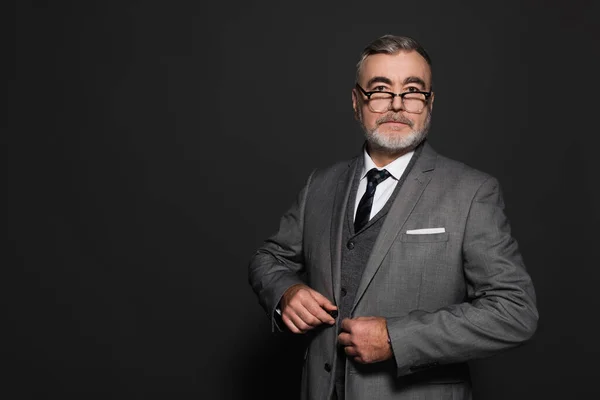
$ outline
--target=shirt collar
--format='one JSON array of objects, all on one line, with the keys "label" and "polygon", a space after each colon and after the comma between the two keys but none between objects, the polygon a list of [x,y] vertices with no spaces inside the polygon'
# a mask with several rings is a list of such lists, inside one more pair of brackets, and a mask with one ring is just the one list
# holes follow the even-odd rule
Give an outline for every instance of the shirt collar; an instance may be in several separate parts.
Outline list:
[{"label": "shirt collar", "polygon": [[409,163],[415,150],[413,150],[399,157],[390,163],[385,166],[380,168],[376,166],[372,159],[368,153],[365,146],[364,151],[364,163],[363,170],[361,176],[361,180],[365,178],[368,171],[374,168],[380,170],[385,169],[389,172],[393,179],[397,180],[401,177]]}]

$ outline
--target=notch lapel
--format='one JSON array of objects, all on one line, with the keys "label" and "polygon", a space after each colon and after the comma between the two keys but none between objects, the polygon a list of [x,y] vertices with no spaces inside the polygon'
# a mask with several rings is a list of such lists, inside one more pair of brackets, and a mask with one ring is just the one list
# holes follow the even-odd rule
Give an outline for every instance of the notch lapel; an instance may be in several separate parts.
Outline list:
[{"label": "notch lapel", "polygon": [[350,161],[348,167],[342,173],[337,183],[333,205],[330,233],[332,286],[335,300],[335,304],[340,305],[341,267],[341,255],[343,228],[343,224],[346,223],[346,212],[352,187],[352,181],[356,173],[357,168],[361,168],[363,164],[360,157]]},{"label": "notch lapel", "polygon": [[431,173],[435,168],[437,153],[425,142],[422,152],[415,164],[407,176],[405,181],[399,190],[389,210],[368,260],[358,287],[350,315],[353,313],[355,308],[381,264],[384,258],[421,196],[428,184],[431,178]]}]

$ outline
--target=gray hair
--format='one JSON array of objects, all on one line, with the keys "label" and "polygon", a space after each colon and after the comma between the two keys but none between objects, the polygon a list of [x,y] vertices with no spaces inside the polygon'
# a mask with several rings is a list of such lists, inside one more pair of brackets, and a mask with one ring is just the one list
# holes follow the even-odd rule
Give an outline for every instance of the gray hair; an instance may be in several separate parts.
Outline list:
[{"label": "gray hair", "polygon": [[365,61],[368,56],[376,54],[385,54],[394,55],[403,51],[417,51],[426,61],[431,69],[432,65],[432,62],[430,57],[426,51],[415,39],[404,36],[396,36],[388,34],[380,37],[369,44],[362,52],[359,62],[357,63],[356,78],[356,82],[358,82],[359,75]]}]

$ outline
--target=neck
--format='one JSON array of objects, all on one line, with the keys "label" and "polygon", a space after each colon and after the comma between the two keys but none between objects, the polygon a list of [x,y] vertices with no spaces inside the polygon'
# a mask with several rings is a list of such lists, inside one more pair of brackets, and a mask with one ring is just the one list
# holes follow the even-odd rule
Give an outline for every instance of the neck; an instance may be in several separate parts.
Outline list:
[{"label": "neck", "polygon": [[369,155],[377,167],[381,168],[389,164],[405,154],[414,149],[412,148],[408,148],[396,150],[392,150],[381,148],[374,146],[369,142],[367,145],[367,151]]}]

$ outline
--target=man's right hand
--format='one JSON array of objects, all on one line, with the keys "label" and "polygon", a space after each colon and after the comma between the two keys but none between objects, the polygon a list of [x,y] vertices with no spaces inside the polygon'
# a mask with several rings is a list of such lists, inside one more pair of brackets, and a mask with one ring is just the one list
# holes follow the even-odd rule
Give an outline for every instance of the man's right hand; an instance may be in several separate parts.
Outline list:
[{"label": "man's right hand", "polygon": [[304,284],[296,284],[287,289],[280,302],[282,315],[282,319],[290,331],[294,333],[304,333],[324,323],[331,325],[335,324],[335,320],[328,312],[338,309],[337,307],[321,294]]}]

